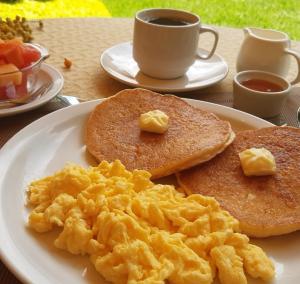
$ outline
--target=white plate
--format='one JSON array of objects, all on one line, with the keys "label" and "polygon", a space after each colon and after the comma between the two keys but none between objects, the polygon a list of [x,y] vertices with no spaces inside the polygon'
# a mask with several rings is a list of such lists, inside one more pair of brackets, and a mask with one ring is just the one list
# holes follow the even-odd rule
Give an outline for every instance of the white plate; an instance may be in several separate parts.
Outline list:
[{"label": "white plate", "polygon": [[[165,80],[156,79],[145,75],[141,72],[132,56],[132,42],[126,42],[114,46],[104,51],[100,58],[100,62],[105,71],[115,79],[133,87],[140,87],[156,91],[167,92],[185,92],[208,87],[224,79],[228,72],[228,68],[227,64],[223,58],[216,54],[215,54],[208,60],[202,60],[198,58],[196,59],[194,64],[192,65],[184,76],[177,79]],[[199,48],[198,52],[207,56],[208,52],[205,50]]]},{"label": "white plate", "polygon": [[10,116],[21,113],[26,112],[39,107],[45,104],[54,97],[60,92],[62,88],[64,83],[64,79],[61,73],[56,69],[48,64],[42,63],[40,71],[37,75],[38,76],[37,81],[37,88],[42,85],[48,83],[52,84],[46,93],[32,101],[26,104],[9,108],[4,109],[0,109],[0,117]]},{"label": "white plate", "polygon": [[[93,101],[56,111],[34,122],[15,135],[0,151],[0,250],[2,259],[15,274],[24,282],[40,284],[67,283],[77,284],[90,283],[105,283],[89,261],[87,257],[75,256],[69,253],[55,248],[52,241],[57,232],[41,234],[35,233],[26,229],[28,210],[24,205],[26,198],[26,186],[31,181],[53,173],[63,167],[66,162],[75,162],[87,167],[88,162],[83,139],[84,125],[89,114],[100,101]],[[300,232],[285,236],[257,241],[275,261],[277,273],[274,283],[291,284],[299,283],[300,275],[299,265],[300,261],[299,246]],[[222,106],[200,101],[188,100],[192,104],[211,111],[231,121],[234,127],[245,128],[256,128],[272,126],[270,123],[245,113]],[[249,281],[249,283],[263,283],[258,281]]]}]

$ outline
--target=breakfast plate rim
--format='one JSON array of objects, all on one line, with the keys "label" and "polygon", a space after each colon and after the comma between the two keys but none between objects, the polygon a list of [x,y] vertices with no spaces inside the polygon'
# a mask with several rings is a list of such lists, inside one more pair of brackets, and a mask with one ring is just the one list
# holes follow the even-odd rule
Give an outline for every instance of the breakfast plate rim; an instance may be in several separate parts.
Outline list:
[{"label": "breakfast plate rim", "polygon": [[[5,217],[2,206],[4,202],[4,193],[5,191],[2,185],[6,175],[5,170],[7,166],[12,160],[15,147],[21,141],[37,130],[41,129],[51,121],[51,126],[74,119],[74,115],[78,117],[82,115],[86,117],[95,106],[107,99],[99,99],[67,107],[48,114],[25,127],[11,138],[0,150],[0,221],[3,225],[0,228],[0,256],[2,260],[10,270],[14,274],[22,281],[28,283],[36,283],[36,276],[29,273],[26,268],[31,265],[27,258],[21,254],[20,249],[9,236],[14,232],[9,231],[9,226],[6,226]],[[255,128],[274,126],[274,125],[264,120],[244,112],[220,105],[212,103],[190,99],[183,99],[196,107],[201,107],[210,111],[215,109],[214,113],[228,117],[235,118]],[[31,267],[37,273],[39,273],[38,269]],[[22,260],[28,262],[23,264]],[[20,194],[24,194],[23,189]],[[8,161],[8,163],[4,163],[4,161]]]},{"label": "breakfast plate rim", "polygon": [[[202,84],[190,87],[180,87],[176,88],[168,87],[169,88],[157,86],[144,84],[139,84],[133,77],[132,79],[117,70],[110,67],[112,66],[107,66],[104,61],[110,51],[120,46],[124,45],[128,45],[133,46],[131,41],[119,43],[108,48],[103,51],[100,57],[100,64],[106,73],[111,77],[122,83],[132,87],[136,87],[145,88],[153,91],[178,93],[183,92],[188,92],[203,89],[218,83],[226,78],[229,72],[229,68],[227,63],[224,58],[217,53],[213,54],[212,58],[215,57],[226,67],[226,71],[221,74],[217,76],[213,76],[211,77],[216,79],[206,84]],[[162,80],[154,78],[149,77],[145,75],[143,75],[154,80],[159,81],[165,82],[169,80]],[[200,51],[205,51],[207,50],[199,47],[197,50]],[[178,79],[174,79],[169,81],[172,82],[176,81]],[[133,79],[136,82],[131,82]],[[202,82],[200,79],[198,82]]]},{"label": "breakfast plate rim", "polygon": [[55,82],[55,84],[52,84],[45,94],[44,93],[41,97],[37,98],[30,102],[26,104],[19,106],[9,108],[1,109],[0,110],[0,118],[14,115],[32,110],[37,108],[45,104],[55,97],[58,93],[59,94],[63,87],[64,83],[64,78],[60,71],[59,71],[54,67],[51,65],[42,62],[40,70],[44,72],[49,76],[52,83]]}]

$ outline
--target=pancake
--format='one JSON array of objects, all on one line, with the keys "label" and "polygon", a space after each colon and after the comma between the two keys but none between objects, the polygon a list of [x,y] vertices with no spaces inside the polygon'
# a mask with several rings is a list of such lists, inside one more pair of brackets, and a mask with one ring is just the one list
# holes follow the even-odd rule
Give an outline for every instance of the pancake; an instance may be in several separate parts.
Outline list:
[{"label": "pancake", "polygon": [[[197,193],[215,197],[221,206],[240,221],[241,230],[249,236],[260,237],[267,237],[273,235],[279,235],[289,233],[300,229],[300,129],[289,127],[271,127],[257,130],[253,130],[243,131],[238,133],[235,140],[224,152],[205,164],[184,171],[177,174],[178,182],[188,194]],[[263,147],[269,150],[275,158],[277,168],[275,175],[256,177],[248,177],[244,175],[240,163],[238,153],[248,148],[254,147],[259,148]]]},{"label": "pancake", "polygon": [[[229,122],[223,121],[213,114],[190,105],[180,98],[170,95],[161,95],[148,90],[140,89],[122,91],[98,105],[91,114],[87,122],[85,138],[87,149],[98,161],[106,160],[111,161],[118,159],[130,170],[137,169],[144,169],[150,172],[153,178],[162,177],[190,167],[209,160],[222,151],[232,142],[235,136]],[[163,134],[159,134],[141,131],[138,122],[141,114],[156,109],[165,112],[169,117],[169,129]]]}]

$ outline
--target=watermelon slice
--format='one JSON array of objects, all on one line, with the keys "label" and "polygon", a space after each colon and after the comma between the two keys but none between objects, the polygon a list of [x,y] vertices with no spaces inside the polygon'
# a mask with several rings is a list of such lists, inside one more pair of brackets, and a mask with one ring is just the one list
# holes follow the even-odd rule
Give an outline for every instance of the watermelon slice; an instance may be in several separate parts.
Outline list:
[{"label": "watermelon slice", "polygon": [[11,39],[13,40],[8,40],[0,42],[0,54],[2,54],[6,50],[10,48],[13,48],[17,46],[22,46],[23,44],[23,42],[21,40],[17,39]]},{"label": "watermelon slice", "polygon": [[5,54],[5,60],[10,63],[15,65],[16,67],[20,69],[24,67],[25,67],[24,57],[23,54],[22,47],[18,45],[17,45],[13,47],[8,49],[7,50]]},{"label": "watermelon slice", "polygon": [[19,68],[23,68],[24,66],[24,60],[22,50],[22,41],[21,41],[17,39],[12,39],[14,40],[10,40],[3,42],[5,43],[0,43],[0,60],[4,60],[8,63],[12,63],[13,64]]},{"label": "watermelon slice", "polygon": [[39,60],[41,56],[40,52],[38,50],[31,46],[22,46],[23,57],[24,61],[24,67],[26,67]]},{"label": "watermelon slice", "polygon": [[9,40],[4,42],[0,42],[0,58],[1,62],[0,63],[5,60],[5,63],[9,63],[13,64],[20,69],[24,68],[29,66],[40,59],[41,55],[39,51],[33,47],[28,45],[23,45],[23,44],[20,40],[16,39],[12,40]]}]

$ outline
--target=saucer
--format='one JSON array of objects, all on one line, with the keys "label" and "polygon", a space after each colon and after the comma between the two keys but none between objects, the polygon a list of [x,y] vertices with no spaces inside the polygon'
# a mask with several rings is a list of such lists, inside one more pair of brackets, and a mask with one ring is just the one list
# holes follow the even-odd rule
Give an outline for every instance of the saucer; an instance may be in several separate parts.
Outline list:
[{"label": "saucer", "polygon": [[60,92],[62,88],[64,83],[64,79],[61,73],[56,69],[48,64],[42,63],[40,70],[37,75],[37,79],[36,88],[37,89],[44,84],[50,83],[51,85],[46,93],[30,102],[26,104],[3,109],[0,109],[0,117],[10,116],[21,113],[26,112],[39,107],[45,104],[53,98]]},{"label": "saucer", "polygon": [[[104,51],[101,56],[100,61],[102,67],[112,77],[121,82],[130,86],[146,88],[154,91],[171,92],[185,92],[205,88],[223,80],[226,76],[228,72],[228,66],[224,59],[215,53],[209,60],[204,60],[197,58],[192,66],[188,70],[186,74],[180,78],[167,80],[153,78],[146,75],[141,72],[140,71],[137,64],[132,55],[132,42],[126,42],[114,46]],[[202,55],[207,55],[208,51],[199,48],[198,53]]]}]

